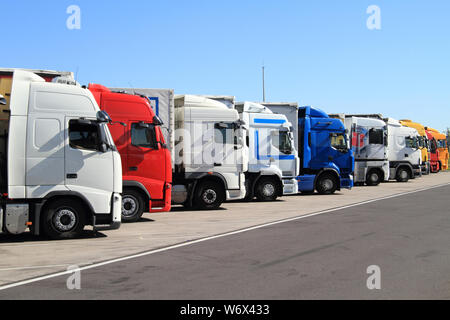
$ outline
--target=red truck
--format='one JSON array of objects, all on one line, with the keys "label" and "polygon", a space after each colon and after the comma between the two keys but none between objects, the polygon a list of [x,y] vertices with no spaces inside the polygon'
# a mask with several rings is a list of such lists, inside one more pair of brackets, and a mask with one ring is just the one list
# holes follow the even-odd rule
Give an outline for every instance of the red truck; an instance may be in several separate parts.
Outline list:
[{"label": "red truck", "polygon": [[429,128],[425,128],[426,130],[426,134],[429,141],[430,149],[430,153],[429,157],[430,161],[430,169],[432,173],[436,173],[440,171],[442,169],[440,165],[440,154],[438,149],[438,145],[436,140],[432,134],[428,129]]},{"label": "red truck", "polygon": [[134,222],[139,220],[144,212],[166,212],[171,210],[172,161],[170,152],[166,146],[161,128],[162,122],[155,114],[147,98],[142,96],[123,93],[113,92],[104,86],[96,84],[90,84],[88,88],[92,93],[101,109],[107,112],[113,120],[123,125],[110,125],[110,130],[122,159],[123,180],[122,209],[122,222]]}]

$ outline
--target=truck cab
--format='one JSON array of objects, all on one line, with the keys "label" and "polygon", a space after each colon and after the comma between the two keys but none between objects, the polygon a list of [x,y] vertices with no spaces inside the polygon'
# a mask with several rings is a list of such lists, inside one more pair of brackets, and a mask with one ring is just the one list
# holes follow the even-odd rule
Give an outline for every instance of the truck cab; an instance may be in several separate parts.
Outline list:
[{"label": "truck cab", "polygon": [[438,173],[441,169],[440,154],[437,141],[433,135],[431,131],[430,132],[426,126],[425,130],[429,145],[430,165],[430,171],[433,173]]},{"label": "truck cab", "polygon": [[416,176],[420,176],[422,171],[422,152],[420,149],[419,145],[420,136],[417,130],[413,128],[403,126],[399,121],[391,118],[385,119],[388,129],[388,157],[390,164],[390,178],[395,179],[399,182],[406,182],[410,179],[414,179]]},{"label": "truck cab", "polygon": [[194,95],[177,95],[174,99],[175,113],[175,163],[173,200],[180,204],[202,210],[218,209],[224,201],[237,200],[243,199],[246,195],[245,182],[245,173],[247,169],[247,160],[243,158],[244,141],[240,138],[242,123],[236,110],[229,108],[226,104],[206,97]]},{"label": "truck cab", "polygon": [[166,144],[161,128],[163,124],[151,108],[149,100],[144,96],[115,92],[103,86],[96,84],[90,84],[89,87],[101,109],[106,111],[116,121],[109,128],[122,159],[123,183],[122,206],[122,222],[137,222],[145,212],[166,212],[171,210],[171,202],[172,164],[170,152]]},{"label": "truck cab", "polygon": [[431,170],[430,159],[430,145],[429,140],[426,133],[425,127],[419,123],[414,122],[410,120],[400,120],[400,123],[405,126],[416,129],[420,135],[419,140],[419,147],[422,153],[422,174],[428,175],[429,174]]},{"label": "truck cab", "polygon": [[294,133],[293,124],[289,122],[285,115],[279,114],[275,114],[268,108],[260,104],[251,102],[242,102],[235,105],[244,124],[244,130],[243,138],[245,141],[244,151],[248,156],[248,170],[246,173],[246,199],[251,200],[255,197],[260,201],[274,201],[280,196],[298,193],[298,187],[296,181],[298,175],[299,163],[298,155],[294,145]]},{"label": "truck cab", "polygon": [[331,194],[343,188],[351,189],[354,184],[353,178],[354,168],[354,156],[349,144],[348,137],[348,133],[343,124],[339,119],[330,118],[326,113],[319,109],[308,106],[298,108],[298,135],[300,159],[300,175],[298,178],[300,192],[310,193],[316,190],[321,194]]},{"label": "truck cab", "polygon": [[427,129],[432,135],[435,139],[436,140],[439,152],[439,161],[441,170],[448,170],[449,152],[448,150],[447,139],[446,135],[442,133],[435,129],[431,128],[428,127]]},{"label": "truck cab", "polygon": [[0,231],[12,234],[21,234],[29,228],[34,235],[44,234],[53,239],[73,238],[80,235],[86,225],[106,225],[112,228],[119,228],[121,221],[121,213],[122,171],[121,160],[107,125],[111,120],[106,112],[101,111],[90,91],[76,85],[49,83],[43,78],[31,72],[14,69],[10,88],[5,88],[9,98],[3,106],[2,118],[0,122],[0,152],[1,192],[3,196],[0,201]]},{"label": "truck cab", "polygon": [[370,186],[376,186],[385,181],[388,181],[390,172],[387,152],[388,138],[386,123],[379,119],[359,117],[356,115],[342,115],[339,117],[344,123],[346,128],[350,134],[350,144],[355,157],[355,174],[354,181],[361,184],[365,183]]}]

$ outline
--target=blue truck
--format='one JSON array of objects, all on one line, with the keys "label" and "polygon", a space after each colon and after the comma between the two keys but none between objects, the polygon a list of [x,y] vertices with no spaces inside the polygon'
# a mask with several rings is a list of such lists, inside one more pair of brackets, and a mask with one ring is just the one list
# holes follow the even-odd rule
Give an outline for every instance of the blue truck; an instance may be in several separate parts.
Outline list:
[{"label": "blue truck", "polygon": [[300,174],[297,178],[299,191],[303,193],[313,193],[316,191],[321,194],[332,194],[341,189],[351,189],[354,184],[353,175],[355,163],[353,152],[349,147],[348,134],[342,121],[339,119],[330,118],[326,113],[319,109],[310,106],[300,107],[295,103],[262,103],[275,113],[284,114],[288,118],[290,123],[298,123],[297,128],[294,128],[295,146],[298,151],[300,162]]}]

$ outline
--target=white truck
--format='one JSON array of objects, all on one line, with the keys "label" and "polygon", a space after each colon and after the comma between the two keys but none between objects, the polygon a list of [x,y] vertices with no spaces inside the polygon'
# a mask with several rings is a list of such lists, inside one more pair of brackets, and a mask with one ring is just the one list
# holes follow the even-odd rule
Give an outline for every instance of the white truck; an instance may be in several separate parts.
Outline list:
[{"label": "white truck", "polygon": [[165,139],[171,152],[173,173],[172,204],[181,204],[188,208],[193,208],[203,210],[211,210],[219,208],[224,201],[244,199],[246,193],[244,172],[247,171],[247,161],[243,159],[244,142],[240,137],[242,124],[237,111],[230,108],[224,103],[203,96],[191,95],[175,95],[172,89],[151,89],[113,88],[110,90],[142,95],[148,98],[155,112],[165,124],[162,126]]},{"label": "white truck", "polygon": [[246,173],[246,188],[247,192],[246,199],[251,201],[255,196],[260,201],[274,201],[280,196],[294,194],[298,194],[298,186],[296,178],[299,172],[299,160],[297,152],[294,146],[293,124],[289,122],[285,115],[275,114],[266,107],[260,104],[251,102],[243,102],[241,103],[236,103],[235,107],[238,112],[244,124],[243,137],[246,141],[245,146],[245,151],[248,161],[248,170]]},{"label": "white truck", "polygon": [[120,155],[117,151],[107,126],[111,120],[107,114],[101,112],[91,92],[76,85],[49,83],[34,73],[14,69],[9,88],[2,88],[9,100],[1,99],[3,115],[0,120],[0,185],[2,197],[0,201],[0,232],[19,235],[29,229],[35,235],[44,234],[53,239],[70,238],[78,236],[86,225],[120,228],[121,220],[122,171]]},{"label": "white truck", "polygon": [[392,118],[385,118],[380,114],[358,114],[358,118],[364,118],[383,121],[387,128],[388,137],[387,142],[387,158],[389,162],[389,180],[396,180],[399,182],[406,182],[410,179],[415,179],[416,176],[421,176],[422,156],[422,152],[420,149],[420,135],[416,129],[404,126],[397,120]]},{"label": "white truck", "polygon": [[388,156],[388,132],[386,123],[382,120],[373,118],[358,117],[358,115],[351,115],[338,114],[329,116],[341,119],[349,133],[350,137],[350,143],[354,153],[355,159],[355,173],[354,182],[361,184],[365,183],[370,186],[376,186],[385,181],[389,181],[390,175],[390,170]]},{"label": "white truck", "polygon": [[416,129],[404,126],[397,119],[387,118],[384,120],[387,125],[388,131],[388,158],[390,165],[390,180],[395,179],[399,182],[406,182],[410,179],[415,179],[416,176],[421,176],[422,154],[419,144],[420,140],[420,135]]}]

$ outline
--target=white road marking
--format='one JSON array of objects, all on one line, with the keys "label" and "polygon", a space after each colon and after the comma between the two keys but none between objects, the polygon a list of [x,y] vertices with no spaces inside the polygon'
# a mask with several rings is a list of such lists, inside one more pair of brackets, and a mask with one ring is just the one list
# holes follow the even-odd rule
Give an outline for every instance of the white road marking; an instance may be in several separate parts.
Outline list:
[{"label": "white road marking", "polygon": [[[40,269],[55,268],[64,267],[68,267],[72,265],[73,264],[62,264],[58,265],[53,265],[35,266],[17,267],[6,268],[4,269],[0,269],[0,272],[5,271],[25,270]],[[76,265],[83,266],[90,265],[94,263],[82,263]]]},{"label": "white road marking", "polygon": [[[399,197],[420,192],[448,186],[450,185],[449,183],[439,185],[401,193],[361,202],[321,211],[296,217],[281,220],[263,224],[213,236],[211,236],[175,245],[170,246],[120,258],[118,258],[94,264],[79,268],[77,271],[83,271],[108,265],[151,255],[204,242],[229,236],[243,233],[271,226],[299,220],[324,214],[367,204],[380,201]],[[0,291],[41,281],[66,275],[70,275],[74,271],[63,271],[57,273],[30,279],[6,285],[0,287]]]}]

